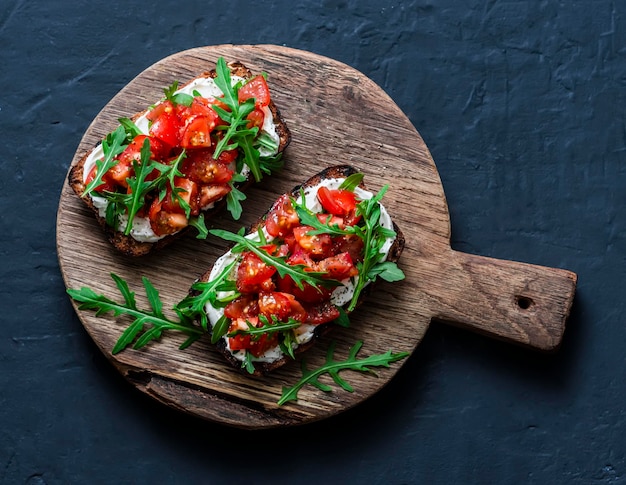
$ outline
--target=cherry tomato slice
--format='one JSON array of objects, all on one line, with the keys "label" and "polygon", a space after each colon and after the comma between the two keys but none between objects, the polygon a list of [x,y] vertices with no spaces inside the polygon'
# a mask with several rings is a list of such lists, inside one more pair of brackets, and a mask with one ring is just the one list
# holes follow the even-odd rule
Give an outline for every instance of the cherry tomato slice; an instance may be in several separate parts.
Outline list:
[{"label": "cherry tomato slice", "polygon": [[201,210],[207,208],[212,204],[220,200],[224,197],[229,193],[231,189],[228,184],[223,184],[221,185],[207,185],[201,186],[198,196],[198,205]]},{"label": "cherry tomato slice", "polygon": [[201,147],[210,147],[212,143],[210,135],[216,125],[216,119],[205,116],[196,116],[187,123],[182,135],[180,143],[183,148],[187,149]]},{"label": "cherry tomato slice", "polygon": [[276,272],[276,268],[265,264],[258,256],[251,252],[244,252],[242,259],[238,267],[236,281],[237,289],[242,293],[248,293],[253,292],[257,289]]},{"label": "cherry tomato slice", "polygon": [[345,216],[355,211],[356,205],[356,195],[352,191],[341,189],[330,189],[324,186],[319,188],[317,195],[317,197],[324,209],[331,214],[339,216]]},{"label": "cherry tomato slice", "polygon": [[246,118],[248,121],[247,127],[250,129],[256,127],[261,129],[264,123],[265,118],[265,114],[261,108],[260,110],[257,106]]},{"label": "cherry tomato slice", "polygon": [[258,302],[259,312],[269,318],[273,316],[279,321],[286,321],[292,311],[291,301],[287,294],[279,292],[260,292]]},{"label": "cherry tomato slice", "polygon": [[240,104],[249,99],[254,97],[256,106],[268,106],[270,102],[270,92],[266,80],[261,74],[253,78],[241,87],[238,92],[238,98]]},{"label": "cherry tomato slice", "polygon": [[298,226],[293,229],[293,234],[297,242],[300,246],[302,248],[314,258],[325,258],[332,255],[332,237],[328,234],[314,234],[316,235],[307,234],[314,229],[309,226]]},{"label": "cherry tomato slice", "polygon": [[162,204],[157,198],[153,202],[150,208],[148,215],[151,227],[154,233],[158,236],[172,234],[179,231],[188,225],[188,220],[184,214],[176,213],[172,213],[162,210]]},{"label": "cherry tomato slice", "polygon": [[336,306],[329,301],[325,301],[314,305],[308,305],[305,307],[307,314],[306,323],[317,325],[328,323],[340,317],[340,313]]},{"label": "cherry tomato slice", "polygon": [[[278,335],[276,334],[270,335],[264,334],[257,338],[253,338],[249,335],[236,335],[232,337],[229,337],[229,343],[230,349],[234,351],[241,350],[246,350],[256,357],[260,356],[270,349],[278,344]],[[255,327],[259,324],[257,316],[244,319],[240,318],[232,322],[231,326],[229,328],[229,333],[238,330],[242,330],[249,329],[247,321]]]},{"label": "cherry tomato slice", "polygon": [[242,295],[229,303],[224,309],[224,315],[231,320],[235,320],[239,318],[243,318],[256,317],[259,312],[259,306],[257,298],[253,295]]},{"label": "cherry tomato slice", "polygon": [[[198,187],[196,183],[186,178],[178,177],[174,179],[174,184],[177,189],[181,189],[178,193],[178,197],[184,201],[190,208],[190,214],[195,215],[199,214],[198,193]],[[178,213],[185,214],[185,208],[180,203],[178,199],[174,196],[170,187],[168,186],[166,190],[166,194],[162,202],[162,209],[167,212],[172,213]]]},{"label": "cherry tomato slice", "polygon": [[210,150],[190,150],[187,157],[181,164],[181,172],[188,176],[192,180],[200,184],[226,184],[231,180],[234,172],[226,164],[214,159]]},{"label": "cherry tomato slice", "polygon": [[161,141],[172,147],[180,145],[180,139],[181,123],[179,118],[175,112],[165,110],[157,119],[156,117],[149,129],[149,134],[155,137]]},{"label": "cherry tomato slice", "polygon": [[284,237],[288,235],[294,227],[296,227],[300,222],[297,214],[291,203],[289,196],[284,194],[277,200],[269,212],[265,222],[266,229],[271,236],[278,237]]},{"label": "cherry tomato slice", "polygon": [[316,268],[318,271],[327,272],[329,279],[342,280],[349,277],[358,275],[358,270],[354,265],[349,253],[345,252],[327,258],[317,263]]}]

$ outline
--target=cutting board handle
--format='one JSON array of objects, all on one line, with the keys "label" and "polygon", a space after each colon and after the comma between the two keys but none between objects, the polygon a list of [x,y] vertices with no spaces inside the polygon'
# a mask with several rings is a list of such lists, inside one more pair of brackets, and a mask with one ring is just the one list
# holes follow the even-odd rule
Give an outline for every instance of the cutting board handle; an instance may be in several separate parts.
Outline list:
[{"label": "cutting board handle", "polygon": [[438,310],[433,318],[454,324],[489,336],[546,351],[553,351],[559,347],[565,328],[565,323],[570,311],[578,277],[570,271],[473,255],[450,250],[450,255],[445,260],[444,276],[448,290],[439,295]]}]

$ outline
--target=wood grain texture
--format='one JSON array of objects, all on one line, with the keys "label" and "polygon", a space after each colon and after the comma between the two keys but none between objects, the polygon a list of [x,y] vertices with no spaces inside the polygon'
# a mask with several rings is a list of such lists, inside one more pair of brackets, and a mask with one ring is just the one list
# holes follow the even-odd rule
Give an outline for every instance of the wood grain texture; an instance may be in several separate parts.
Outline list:
[{"label": "wood grain texture", "polygon": [[[407,276],[403,282],[378,285],[376,300],[363,305],[352,317],[352,329],[338,329],[330,336],[337,341],[337,357],[346,357],[348,348],[358,340],[365,341],[361,356],[388,351],[414,351],[434,317],[489,335],[543,350],[553,350],[559,346],[575,290],[576,275],[567,271],[462,254],[451,249],[448,210],[440,179],[428,149],[409,120],[380,87],[361,73],[337,61],[302,51],[276,46],[239,46],[225,45],[198,48],[175,54],[146,69],[115,96],[91,123],[79,145],[72,164],[116,126],[118,117],[133,115],[161,97],[163,87],[176,80],[184,82],[213,67],[218,57],[242,61],[255,72],[267,71],[273,97],[292,133],[292,141],[285,154],[286,169],[249,190],[242,219],[235,224],[226,212],[210,222],[210,226],[234,230],[256,221],[276,197],[327,166],[349,163],[364,172],[366,185],[374,192],[389,183],[385,204],[406,237],[406,247],[399,264]],[[252,378],[235,371],[204,339],[184,351],[177,350],[184,337],[172,335],[139,351],[127,350],[113,357],[110,352],[128,321],[76,310],[81,321],[100,349],[133,385],[167,405],[199,417],[239,427],[262,428],[313,422],[350,408],[379,391],[401,367],[402,361],[381,371],[378,378],[350,372],[345,375],[356,391],[324,393],[308,386],[301,390],[298,402],[277,407],[283,385],[293,385],[301,375],[299,363],[293,362],[268,377]],[[191,283],[227,248],[225,243],[212,237],[203,242],[187,236],[160,253],[133,259],[115,252],[85,205],[73,194],[66,182],[62,190],[57,219],[57,247],[62,272],[68,289],[88,286],[113,298],[119,297],[109,273],[113,272],[125,278],[144,304],[140,277],[147,276],[160,291],[166,309],[184,297]],[[326,339],[305,355],[310,367],[322,364],[329,343]]]}]

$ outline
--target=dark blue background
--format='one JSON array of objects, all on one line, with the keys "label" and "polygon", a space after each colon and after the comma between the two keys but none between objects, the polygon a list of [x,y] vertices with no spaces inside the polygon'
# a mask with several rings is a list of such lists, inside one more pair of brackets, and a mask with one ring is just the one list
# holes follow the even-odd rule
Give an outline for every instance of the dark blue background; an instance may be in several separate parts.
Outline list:
[{"label": "dark blue background", "polygon": [[[0,484],[8,483],[289,483],[626,483],[625,299],[626,73],[626,3],[613,0],[580,2],[500,0],[377,2],[367,1],[275,2],[167,2],[3,0],[0,9],[0,193],[2,282],[0,290]],[[55,252],[55,217],[60,190],[78,142],[92,119],[117,91],[142,70],[169,54],[192,47],[224,43],[272,43],[308,50],[343,61],[367,75],[385,89],[410,118],[433,153],[449,203],[455,250],[570,269],[580,275],[577,295],[561,350],[553,356],[542,356],[436,323],[397,377],[383,392],[354,410],[327,421],[299,428],[250,433],[202,422],[171,411],[133,390],[99,352],[79,323],[66,295]]]}]

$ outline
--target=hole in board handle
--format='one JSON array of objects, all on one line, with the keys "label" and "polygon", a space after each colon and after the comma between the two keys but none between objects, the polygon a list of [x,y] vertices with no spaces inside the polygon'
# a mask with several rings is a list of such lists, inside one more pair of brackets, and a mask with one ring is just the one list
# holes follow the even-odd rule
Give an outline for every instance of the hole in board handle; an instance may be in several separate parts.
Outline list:
[{"label": "hole in board handle", "polygon": [[522,296],[516,296],[516,300],[517,304],[520,309],[525,310],[529,309],[534,303],[532,299],[528,297]]}]

